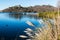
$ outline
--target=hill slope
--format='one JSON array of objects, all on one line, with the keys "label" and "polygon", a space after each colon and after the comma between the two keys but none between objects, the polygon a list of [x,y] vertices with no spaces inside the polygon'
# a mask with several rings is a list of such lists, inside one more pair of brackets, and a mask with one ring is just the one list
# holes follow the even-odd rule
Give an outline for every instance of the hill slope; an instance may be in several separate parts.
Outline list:
[{"label": "hill slope", "polygon": [[27,7],[23,7],[19,5],[18,6],[14,6],[7,8],[1,11],[4,12],[41,12],[52,11],[56,10],[56,7],[54,7],[50,5],[45,5],[39,6],[39,5]]}]

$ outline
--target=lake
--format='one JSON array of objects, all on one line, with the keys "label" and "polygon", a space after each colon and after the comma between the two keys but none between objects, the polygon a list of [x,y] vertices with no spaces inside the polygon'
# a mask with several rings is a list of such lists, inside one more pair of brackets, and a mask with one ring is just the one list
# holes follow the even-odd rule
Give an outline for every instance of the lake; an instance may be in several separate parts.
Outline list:
[{"label": "lake", "polygon": [[[31,14],[37,14],[37,13],[24,13],[24,12],[23,13],[0,13],[0,40],[4,39],[4,40],[26,40],[27,38],[25,38],[24,39],[19,37],[21,35],[29,36],[24,32],[26,29],[30,29],[34,31],[35,30],[35,28],[41,27],[44,26],[43,21],[41,18],[38,18],[37,16],[34,15],[31,15]],[[28,38],[29,38],[29,37]]]}]

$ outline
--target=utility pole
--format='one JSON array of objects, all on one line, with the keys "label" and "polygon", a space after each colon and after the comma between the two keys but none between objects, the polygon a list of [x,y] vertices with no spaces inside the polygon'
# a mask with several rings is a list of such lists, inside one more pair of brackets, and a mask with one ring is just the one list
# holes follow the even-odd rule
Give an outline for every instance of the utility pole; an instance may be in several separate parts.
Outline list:
[{"label": "utility pole", "polygon": [[58,14],[58,19],[59,17],[59,12],[60,4],[60,0],[57,1],[57,2]]},{"label": "utility pole", "polygon": [[[55,29],[53,29],[55,34],[54,33],[55,37],[54,40],[60,40],[59,38],[60,34],[60,28],[59,24],[60,26],[59,20],[60,22],[59,14],[60,2],[60,0],[57,0],[57,15],[54,14],[55,16],[53,16],[54,20],[54,25],[56,26],[52,27]],[[54,17],[56,16],[56,18]]]},{"label": "utility pole", "polygon": [[59,36],[60,38],[60,21],[59,23],[60,19],[59,13],[60,9],[60,0],[57,0],[57,11],[58,9],[57,14],[57,18],[56,22],[57,28],[56,26],[57,30],[57,40],[60,40]]}]

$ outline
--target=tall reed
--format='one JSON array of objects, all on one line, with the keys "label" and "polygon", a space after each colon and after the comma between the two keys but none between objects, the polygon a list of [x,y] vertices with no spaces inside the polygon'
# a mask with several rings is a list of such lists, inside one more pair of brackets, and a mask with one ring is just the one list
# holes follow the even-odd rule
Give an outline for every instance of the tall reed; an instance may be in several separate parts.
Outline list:
[{"label": "tall reed", "polygon": [[58,34],[57,30],[58,32],[57,27],[56,25],[50,25],[52,24],[48,21],[44,21],[46,22],[44,23],[48,25],[41,28],[37,28],[37,32],[35,32],[35,35],[33,39],[31,40],[58,40]]}]

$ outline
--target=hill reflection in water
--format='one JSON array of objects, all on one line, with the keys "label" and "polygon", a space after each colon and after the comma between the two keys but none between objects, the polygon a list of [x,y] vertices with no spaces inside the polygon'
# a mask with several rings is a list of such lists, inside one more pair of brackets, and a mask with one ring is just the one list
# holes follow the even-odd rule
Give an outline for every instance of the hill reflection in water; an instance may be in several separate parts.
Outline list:
[{"label": "hill reflection in water", "polygon": [[[32,16],[31,15],[29,16],[28,13],[23,15],[22,13],[0,13],[0,38],[2,40],[2,39],[5,39],[5,40],[15,40],[16,39],[17,40],[18,39],[18,40],[26,40],[19,37],[19,35],[26,35],[26,36],[29,36],[24,32],[26,28],[26,29],[29,28],[33,30],[35,30],[35,28],[31,26],[32,24],[35,25],[35,27],[39,27],[39,26],[42,27],[43,25],[43,24],[38,22],[38,18],[36,16]],[[29,22],[31,25],[26,24],[28,23],[27,21],[29,21]],[[31,24],[31,23],[33,23]],[[29,38],[29,37],[28,38]]]}]

